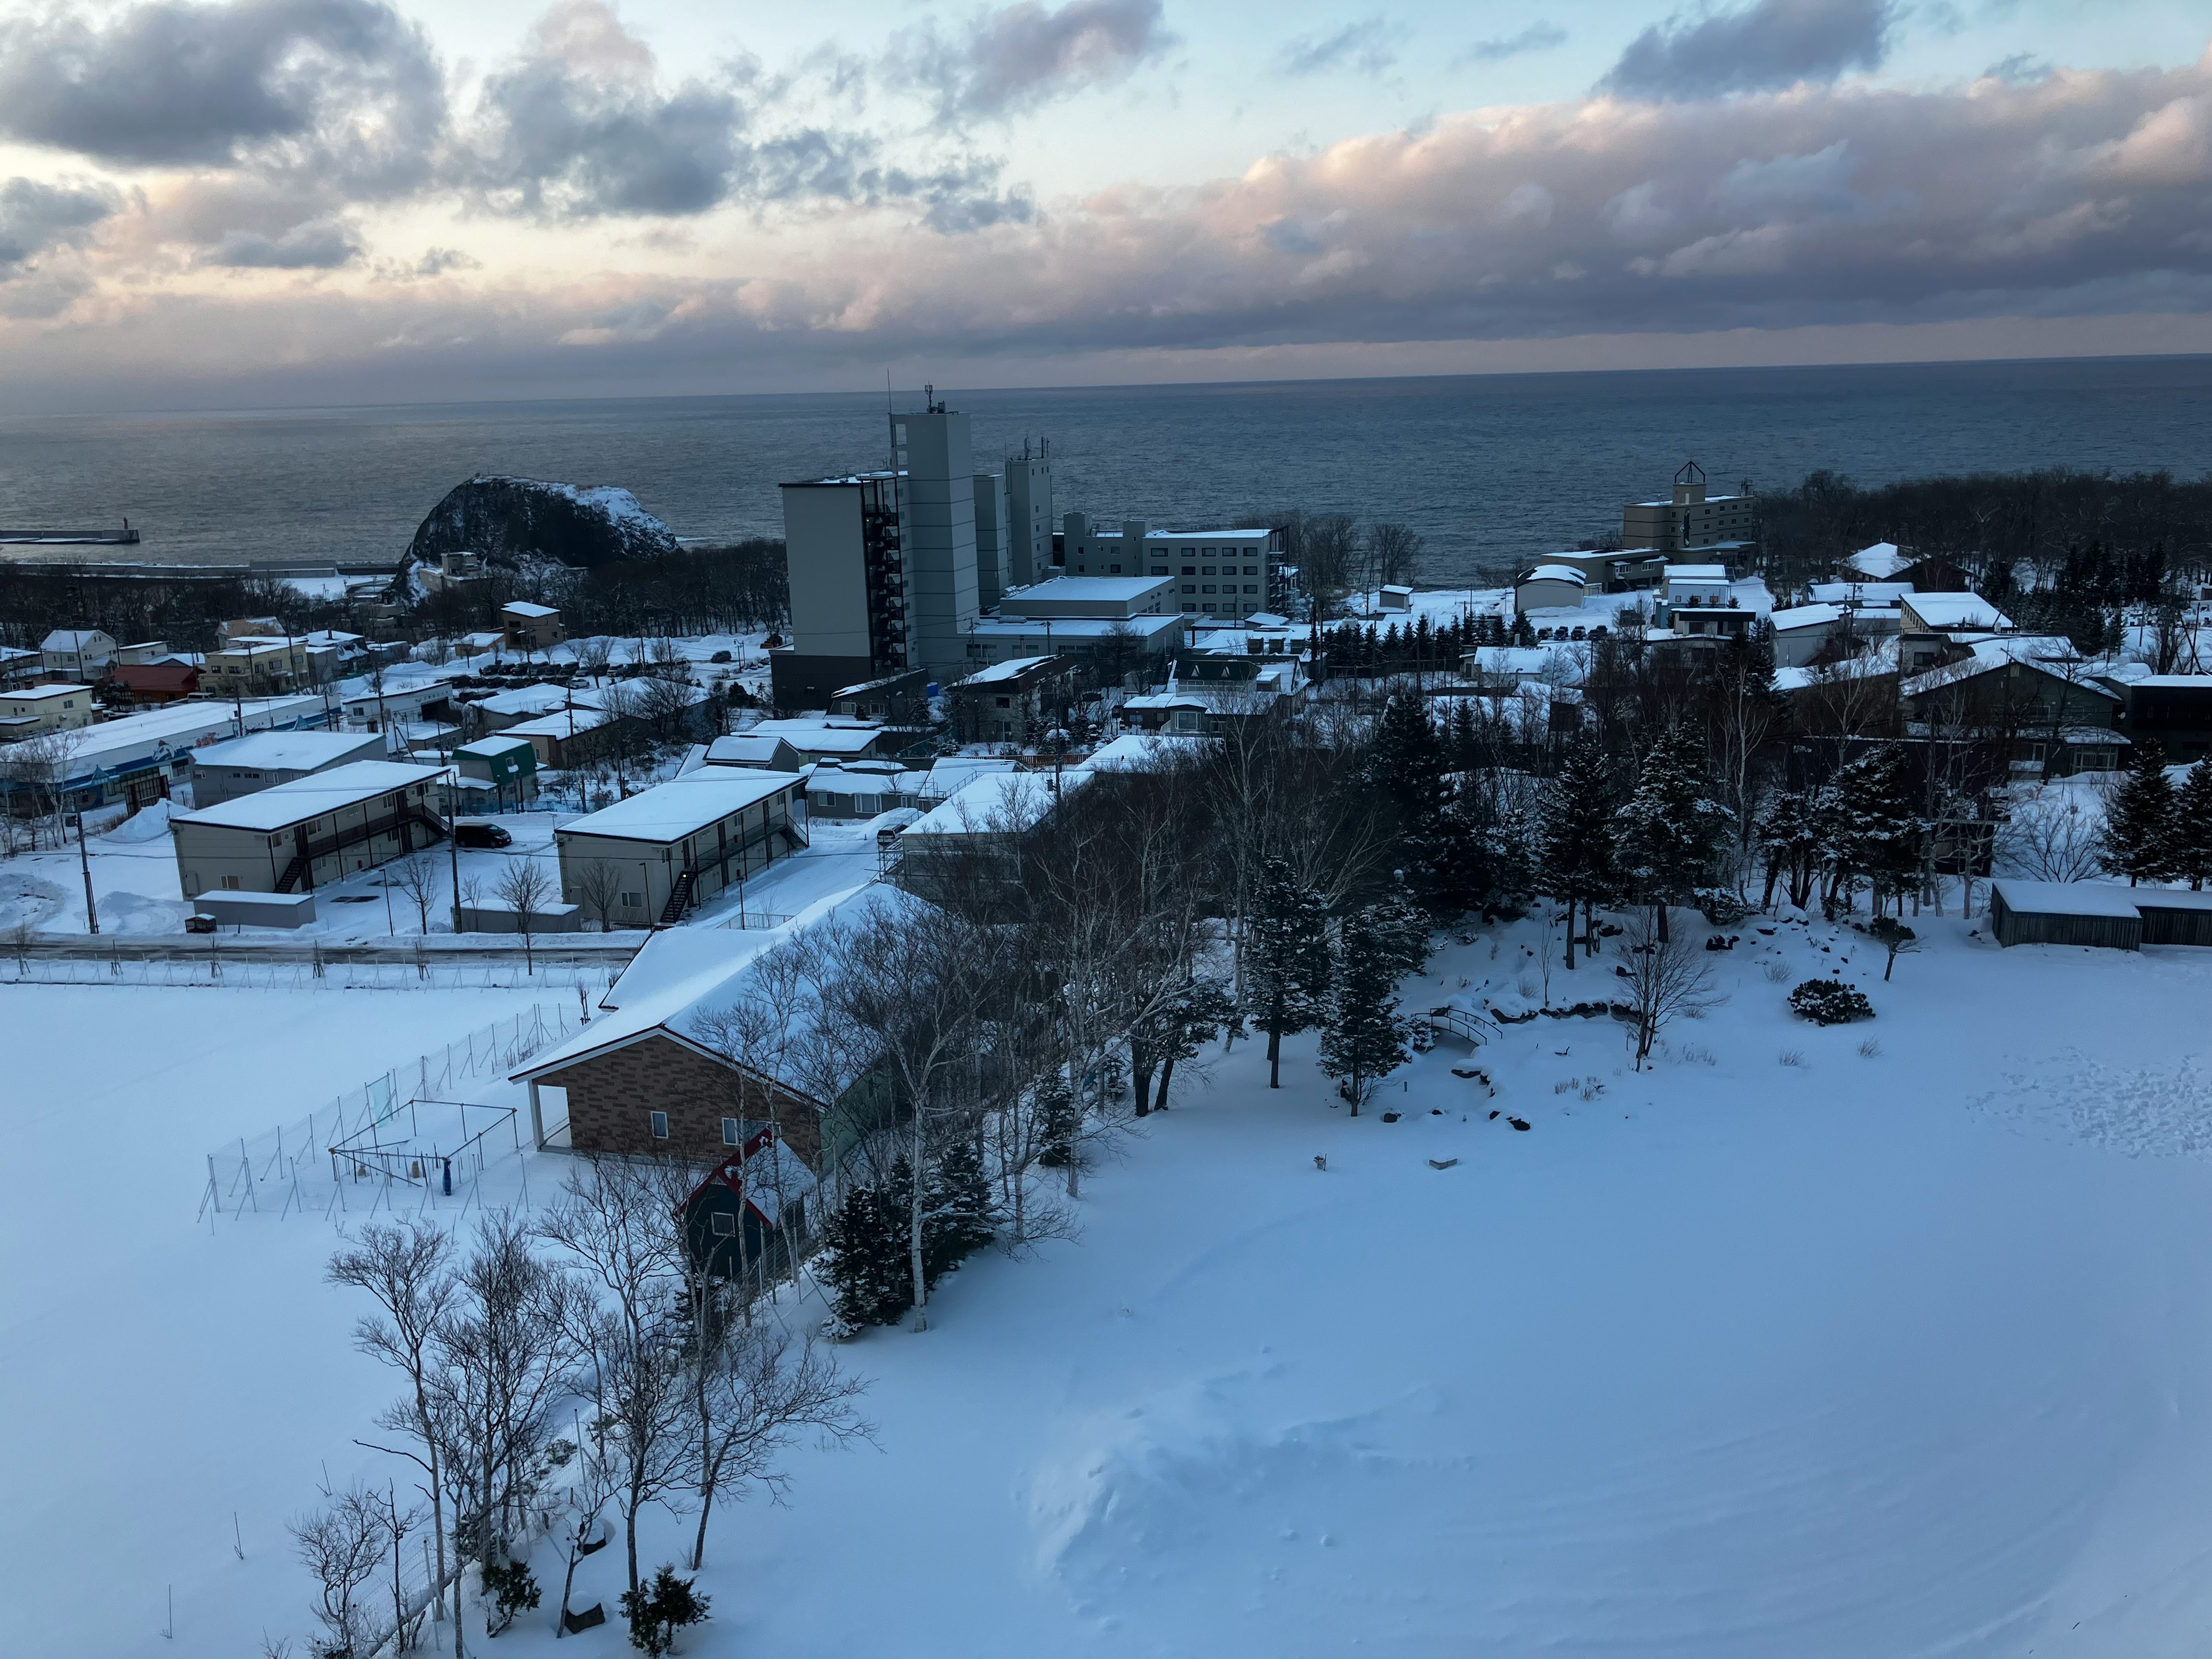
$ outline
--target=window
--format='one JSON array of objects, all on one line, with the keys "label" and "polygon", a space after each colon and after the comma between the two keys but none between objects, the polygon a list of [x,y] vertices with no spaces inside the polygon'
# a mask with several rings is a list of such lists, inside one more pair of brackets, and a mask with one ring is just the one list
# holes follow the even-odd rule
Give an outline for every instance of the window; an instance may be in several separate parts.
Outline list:
[{"label": "window", "polygon": [[711,1224],[713,1235],[717,1237],[729,1238],[737,1236],[737,1217],[730,1212],[717,1212],[711,1216]]},{"label": "window", "polygon": [[1211,594],[1217,592],[1217,584],[1207,583],[1201,585],[1200,590],[1203,593]]},{"label": "window", "polygon": [[1255,576],[1260,573],[1257,565],[1248,565],[1243,568],[1243,574],[1249,576]]},{"label": "window", "polygon": [[1194,611],[1198,608],[1195,601],[1183,601],[1181,607],[1183,611]]},{"label": "window", "polygon": [[995,699],[995,706],[1001,708],[1011,708],[1011,698],[1006,696],[1000,696]]},{"label": "window", "polygon": [[1185,576],[1195,575],[1197,572],[1195,566],[1183,566],[1181,573]]},{"label": "window", "polygon": [[1169,567],[1164,566],[1154,566],[1150,568],[1150,574],[1154,576],[1164,576],[1170,574]]},{"label": "window", "polygon": [[664,1139],[669,1138],[669,1124],[667,1114],[664,1111],[653,1111],[649,1114],[650,1132],[653,1138]]},{"label": "window", "polygon": [[641,894],[634,891],[623,890],[619,894],[619,902],[624,908],[641,908],[644,902]]},{"label": "window", "polygon": [[1185,594],[1190,594],[1196,592],[1196,584],[1186,582],[1182,585],[1182,592]]},{"label": "window", "polygon": [[239,890],[240,886],[240,878],[234,874],[226,874],[221,878],[221,886],[225,890]]},{"label": "window", "polygon": [[1200,573],[1203,575],[1212,575],[1216,574],[1216,568],[1209,566],[1203,568]]},{"label": "window", "polygon": [[1218,607],[1212,603],[1204,603],[1200,608],[1206,612],[1214,612]]},{"label": "window", "polygon": [[1109,566],[1110,573],[1117,575],[1122,574],[1122,566],[1119,563],[1114,563]]},{"label": "window", "polygon": [[725,1117],[721,1120],[722,1137],[725,1145],[734,1146],[741,1144],[741,1121],[733,1117]]},{"label": "window", "polygon": [[1258,583],[1245,583],[1243,586],[1243,592],[1256,595],[1260,590]]}]

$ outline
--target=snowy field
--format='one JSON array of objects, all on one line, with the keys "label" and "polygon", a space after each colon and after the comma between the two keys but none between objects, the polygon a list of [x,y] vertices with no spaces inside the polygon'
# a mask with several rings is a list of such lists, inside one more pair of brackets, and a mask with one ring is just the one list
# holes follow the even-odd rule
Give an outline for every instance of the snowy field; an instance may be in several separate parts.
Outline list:
[{"label": "snowy field", "polygon": [[[1241,1045],[1085,1180],[1080,1239],[966,1266],[941,1288],[927,1334],[878,1330],[840,1351],[866,1377],[878,1447],[799,1455],[792,1506],[718,1510],[705,1578],[714,1618],[684,1644],[691,1655],[1198,1655],[1899,1656],[2199,1654],[2212,1612],[2212,1065],[2204,1055],[2212,952],[1996,949],[1969,923],[1928,918],[1890,986],[1852,935],[1795,925],[1711,957],[1727,1004],[1669,1030],[1658,1070],[1635,1076],[1613,1021],[1543,1018],[1510,1027],[1475,1056],[1498,1089],[1451,1075],[1468,1051],[1446,1039],[1354,1122],[1332,1105],[1302,1037],[1270,1095],[1257,1045]],[[271,1120],[271,1097],[320,1091],[521,1006],[526,997],[21,989],[0,992],[18,1179],[6,1206],[0,1544],[10,1653],[253,1655],[262,1633],[304,1635],[309,1590],[281,1531],[321,1482],[392,1472],[355,1445],[388,1385],[345,1341],[356,1307],[319,1282],[333,1231],[321,1222],[192,1224],[201,1152]],[[1521,1002],[1527,926],[1444,950],[1407,1001]],[[1787,1015],[1788,985],[1835,965],[1872,996],[1876,1021],[1820,1030]],[[1551,980],[1554,1005],[1609,994],[1609,956]],[[585,1564],[580,1600],[613,1599],[621,1551]],[[551,1654],[550,1601],[500,1648]],[[613,1626],[560,1645],[574,1659],[629,1651]],[[672,1559],[683,1523],[659,1517],[645,1555]]]}]

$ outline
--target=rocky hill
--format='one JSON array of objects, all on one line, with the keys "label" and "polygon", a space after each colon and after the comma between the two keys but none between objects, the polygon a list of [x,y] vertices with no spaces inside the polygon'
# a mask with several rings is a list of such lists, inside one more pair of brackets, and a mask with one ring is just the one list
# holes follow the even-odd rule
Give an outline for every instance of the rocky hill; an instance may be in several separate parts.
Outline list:
[{"label": "rocky hill", "polygon": [[434,563],[447,552],[477,551],[501,562],[537,555],[581,568],[677,551],[678,540],[664,524],[644,510],[629,490],[611,486],[581,488],[569,484],[508,477],[479,475],[452,489],[422,522],[408,549],[409,560]]}]

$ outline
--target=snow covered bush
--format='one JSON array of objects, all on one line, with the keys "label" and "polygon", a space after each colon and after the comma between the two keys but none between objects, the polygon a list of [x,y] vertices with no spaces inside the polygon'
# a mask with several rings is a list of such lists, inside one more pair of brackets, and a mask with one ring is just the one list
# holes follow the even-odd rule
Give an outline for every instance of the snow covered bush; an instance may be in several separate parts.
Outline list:
[{"label": "snow covered bush", "polygon": [[1837,980],[1809,980],[1800,984],[1789,995],[1790,1005],[1799,1015],[1823,1026],[1874,1018],[1874,1011],[1865,994]]},{"label": "snow covered bush", "polygon": [[1741,921],[1751,913],[1753,907],[1734,890],[1717,887],[1698,888],[1692,896],[1695,906],[1710,924],[1717,927],[1724,927]]}]

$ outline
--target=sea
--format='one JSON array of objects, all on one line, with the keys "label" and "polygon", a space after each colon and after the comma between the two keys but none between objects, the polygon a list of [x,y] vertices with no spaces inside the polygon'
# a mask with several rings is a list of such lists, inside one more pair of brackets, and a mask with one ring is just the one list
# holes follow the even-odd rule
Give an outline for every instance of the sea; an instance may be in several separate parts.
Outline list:
[{"label": "sea", "polygon": [[[1058,509],[1164,527],[1222,528],[1289,507],[1405,523],[1425,538],[1424,580],[1441,587],[1485,581],[1542,555],[1618,529],[1622,503],[1664,495],[1678,467],[1694,459],[1719,489],[1788,491],[1820,469],[1870,483],[1931,474],[2063,466],[2197,477],[2212,470],[2212,356],[1902,365],[1647,371],[1014,390],[937,388],[939,398],[971,415],[976,464],[1049,444]],[[908,392],[540,401],[0,419],[0,529],[134,526],[143,538],[126,556],[161,562],[390,562],[446,491],[478,471],[627,488],[680,537],[710,541],[781,533],[780,482],[885,465],[887,408],[920,408],[920,390]]]}]

